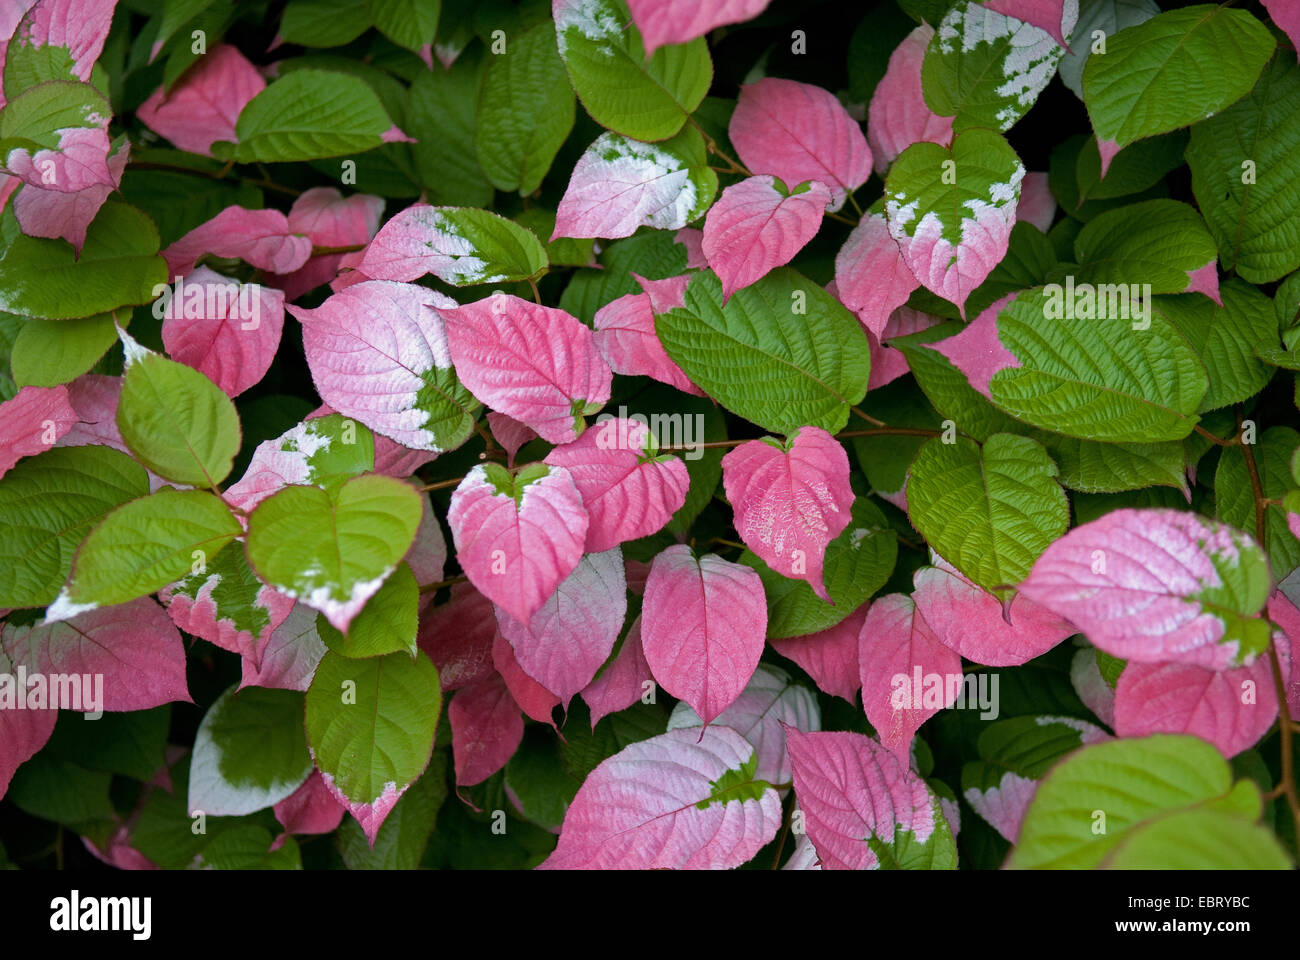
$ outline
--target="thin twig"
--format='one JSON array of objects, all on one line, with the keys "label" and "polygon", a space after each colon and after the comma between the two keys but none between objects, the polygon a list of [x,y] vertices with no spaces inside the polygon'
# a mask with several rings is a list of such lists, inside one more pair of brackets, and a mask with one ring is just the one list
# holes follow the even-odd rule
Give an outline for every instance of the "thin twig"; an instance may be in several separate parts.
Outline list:
[{"label": "thin twig", "polygon": [[462,574],[448,579],[429,584],[424,585],[419,588],[419,592],[422,594],[438,591],[436,590],[463,582],[468,579],[466,575]]}]

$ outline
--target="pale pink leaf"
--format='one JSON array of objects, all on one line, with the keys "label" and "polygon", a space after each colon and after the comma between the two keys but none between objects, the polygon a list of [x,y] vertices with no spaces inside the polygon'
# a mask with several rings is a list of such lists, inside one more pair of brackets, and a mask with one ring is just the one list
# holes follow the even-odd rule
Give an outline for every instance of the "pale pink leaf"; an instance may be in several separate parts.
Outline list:
[{"label": "pale pink leaf", "polygon": [[13,397],[0,405],[0,477],[9,471],[22,457],[36,455],[53,447],[59,439],[69,432],[79,419],[69,401],[69,392],[66,384],[53,387],[24,386]]},{"label": "pale pink leaf", "polygon": [[253,655],[243,657],[241,687],[253,686],[304,691],[308,689],[316,669],[327,650],[319,635],[317,627],[317,611],[301,603],[296,603],[285,620],[277,627],[259,641]]},{"label": "pale pink leaf", "polygon": [[755,760],[755,749],[738,733],[726,727],[675,730],[632,744],[602,762],[587,778],[567,810],[556,851],[541,865],[541,869],[730,869],[748,861],[775,836],[781,822],[781,804],[776,791],[765,783],[742,793],[717,786],[749,773]]},{"label": "pale pink leaf", "polygon": [[831,212],[840,209],[848,194],[866,182],[872,171],[872,156],[861,128],[831,91],[819,86],[766,76],[756,83],[744,85],[729,124],[729,136],[740,158],[753,175],[773,175],[792,185],[813,179],[826,185],[832,192]]},{"label": "pale pink leaf", "polygon": [[630,707],[639,701],[654,686],[653,675],[645,658],[641,635],[641,619],[639,615],[633,622],[618,651],[614,657],[580,694],[590,709],[592,730],[603,717]]},{"label": "pale pink leaf", "polygon": [[29,673],[101,675],[103,688],[102,709],[109,712],[143,710],[174,701],[192,702],[187,689],[185,650],[181,636],[161,606],[149,596],[122,604],[95,608],[63,621],[26,626],[4,625],[0,638],[4,653],[16,664],[24,666]]},{"label": "pale pink leaf", "polygon": [[863,702],[866,715],[884,745],[904,763],[909,762],[910,747],[916,730],[929,718],[955,702],[960,692],[963,674],[960,656],[941,641],[917,611],[911,598],[900,594],[890,594],[875,601],[869,609],[860,634],[859,660]]},{"label": "pale pink leaf", "polygon": [[106,161],[112,182],[94,185],[73,193],[45,189],[28,183],[14,198],[14,213],[24,234],[37,237],[66,239],[79,254],[84,244],[88,227],[109,195],[118,187],[129,158],[130,144],[123,137],[116,150]]},{"label": "pale pink leaf", "polygon": [[641,32],[647,59],[661,46],[686,43],[720,26],[743,22],[759,16],[771,0],[629,0],[628,5],[633,21]]},{"label": "pale pink leaf", "polygon": [[644,375],[696,396],[704,394],[668,355],[657,335],[654,320],[654,306],[648,293],[624,295],[601,307],[594,316],[595,341],[600,352],[614,372],[630,376]]},{"label": "pale pink leaf", "polygon": [[830,602],[822,579],[826,546],[847,527],[854,496],[850,483],[848,457],[838,440],[821,428],[805,426],[785,444],[769,439],[748,441],[733,450],[722,459],[724,489],[735,514],[735,526],[742,540],[777,574],[807,581],[817,596]]},{"label": "pale pink leaf", "polygon": [[836,297],[847,307],[854,312],[867,330],[878,337],[882,335],[894,310],[905,305],[909,297],[920,285],[903,259],[898,243],[891,234],[884,215],[876,213],[866,215],[853,230],[836,256],[835,265]]},{"label": "pale pink leaf", "polygon": [[279,346],[283,325],[284,295],[281,291],[258,284],[241,284],[203,266],[179,280],[167,309],[161,331],[163,343],[170,357],[203,373],[228,395],[234,397],[258,383],[267,372]]},{"label": "pale pink leaf", "polygon": [[[807,688],[794,684],[785,670],[760,664],[742,693],[714,722],[718,725],[735,730],[753,745],[757,759],[755,778],[774,784],[788,783],[792,777],[786,745],[786,728],[791,727],[804,732],[815,732],[821,728],[821,713],[815,696]],[[701,719],[689,705],[683,701],[677,704],[668,722],[668,730],[703,727]]]},{"label": "pale pink leaf", "polygon": [[697,228],[686,227],[677,231],[674,237],[675,242],[685,247],[687,254],[687,261],[686,266],[688,270],[707,268],[707,261],[704,256],[702,246],[703,235],[701,230]]},{"label": "pale pink leaf", "polygon": [[575,440],[584,426],[583,415],[598,411],[611,396],[612,371],[598,350],[591,330],[562,309],[539,305],[508,294],[500,293],[457,308],[439,310],[445,322],[451,357],[461,382],[483,403],[533,428],[542,438],[557,444]]},{"label": "pale pink leaf", "polygon": [[1077,651],[1071,661],[1070,678],[1072,686],[1082,702],[1104,723],[1113,729],[1115,722],[1115,691],[1106,681],[1100,670],[1097,660],[1097,651],[1089,646]]},{"label": "pale pink leaf", "polygon": [[504,767],[523,741],[524,720],[520,709],[500,675],[494,673],[488,678],[458,690],[451,699],[448,709],[456,782],[460,786],[469,786],[483,781]]},{"label": "pale pink leaf", "polygon": [[722,281],[724,303],[732,293],[757,281],[771,270],[786,264],[816,235],[831,197],[828,187],[817,181],[779,186],[773,176],[754,176],[726,188],[707,214],[704,227],[703,251],[710,266]]},{"label": "pale pink leaf", "polygon": [[455,214],[463,208],[432,206],[418,202],[402,210],[385,223],[367,247],[356,267],[369,278],[410,282],[431,273],[447,283],[457,286],[506,280],[506,274],[492,273],[493,264],[483,258],[473,242],[462,233]]},{"label": "pale pink leaf", "polygon": [[[421,519],[411,546],[403,559],[410,567],[418,585],[422,587],[439,582],[443,579],[447,553],[447,546],[441,526],[434,512],[431,501],[427,495],[422,493],[421,498],[423,507]],[[422,594],[422,599],[432,599],[432,594]]]},{"label": "pale pink leaf", "polygon": [[737,699],[752,675],[763,652],[767,623],[767,608],[761,580],[754,569],[709,554],[697,559],[689,545],[674,545],[657,555],[646,583],[642,616],[642,634],[645,657],[657,682],[671,695],[688,702],[707,725]]},{"label": "pale pink leaf", "polygon": [[[892,312],[879,339],[868,329],[867,337],[871,359],[871,370],[868,382],[868,391],[878,389],[911,371],[905,354],[886,342],[893,337],[904,336],[927,329],[943,322],[941,318],[915,310],[906,306],[901,306]],[[905,504],[899,508],[906,510]]]},{"label": "pale pink leaf", "polygon": [[913,599],[917,610],[938,639],[965,658],[981,665],[998,666],[1020,665],[1048,651],[1077,631],[1072,624],[1024,596],[1017,594],[1005,610],[998,598],[972,583],[947,561],[935,555],[933,565],[915,571]]},{"label": "pale pink leaf", "polygon": [[182,276],[191,272],[199,259],[205,255],[241,259],[253,266],[274,273],[290,273],[302,267],[310,257],[312,240],[293,232],[284,213],[274,209],[249,210],[239,206],[229,206],[208,221],[194,228],[162,251],[172,276]]},{"label": "pale pink leaf", "polygon": [[648,536],[660,530],[684,504],[690,481],[684,462],[674,455],[658,453],[658,443],[643,421],[603,416],[596,426],[584,432],[576,441],[552,449],[544,462],[567,469],[580,494],[589,517],[585,548],[588,553],[604,552],[623,542]]},{"label": "pale pink leaf", "polygon": [[552,714],[554,707],[560,705],[560,698],[529,676],[519,665],[510,644],[498,630],[494,634],[492,660],[496,670],[501,676],[515,701],[523,712],[535,721],[554,725]]},{"label": "pale pink leaf", "polygon": [[1038,788],[1038,781],[1020,775],[1012,771],[1006,771],[996,786],[983,790],[972,787],[964,791],[963,796],[975,812],[986,821],[1005,839],[1014,844],[1017,840],[1024,816]]},{"label": "pale pink leaf", "polygon": [[319,307],[311,309],[290,304],[286,309],[301,322],[304,350],[316,388],[327,405],[406,447],[440,452],[436,410],[458,403],[444,391],[440,393],[446,402],[433,407],[424,395],[435,390],[452,366],[445,329],[437,308],[455,304],[448,296],[419,285],[386,281],[368,281],[351,286],[327,298]]},{"label": "pale pink leaf", "polygon": [[513,468],[515,458],[518,452],[524,445],[537,437],[536,431],[506,415],[492,410],[487,415],[488,426],[493,437],[507,453],[507,465]]},{"label": "pale pink leaf", "polygon": [[923,96],[921,70],[926,51],[934,35],[931,25],[922,24],[907,35],[890,56],[886,72],[874,90],[868,109],[867,135],[877,174],[883,177],[896,157],[914,142],[931,142],[946,146],[950,145],[953,133],[953,117],[938,116],[931,111]]},{"label": "pale pink leaf", "polygon": [[333,833],[339,826],[346,810],[326,786],[319,770],[313,769],[306,782],[287,798],[274,805],[274,815],[287,833],[298,835],[316,835]]},{"label": "pale pink leaf", "polygon": [[948,830],[937,802],[922,778],[876,741],[860,734],[845,732],[805,733],[789,728],[787,742],[793,769],[793,783],[808,834],[824,869],[879,869],[881,864],[869,841],[889,847],[902,841],[900,834],[909,833],[916,844],[928,844],[937,829]]},{"label": "pale pink leaf", "polygon": [[1300,5],[1293,0],[1261,0],[1262,4],[1275,24],[1286,33],[1293,46],[1300,52]]},{"label": "pale pink leaf", "polygon": [[210,156],[212,144],[217,141],[237,142],[236,122],[243,107],[265,88],[266,82],[253,64],[235,46],[223,43],[216,46],[198,60],[168,92],[162,85],[137,110],[137,119],[181,150]]},{"label": "pale pink leaf", "polygon": [[1230,527],[1189,512],[1169,509],[1120,509],[1074,529],[1047,547],[1020,588],[1021,594],[1072,622],[1093,644],[1115,657],[1134,662],[1176,661],[1219,671],[1244,661],[1236,639],[1225,639],[1227,612],[1223,605],[1224,582],[1220,571],[1231,571],[1243,562],[1242,550],[1259,551],[1250,538]]},{"label": "pale pink leaf", "polygon": [[[296,233],[306,234],[315,247],[343,247],[368,243],[377,231],[384,204],[382,197],[359,193],[345,198],[337,189],[329,187],[315,187],[304,192],[294,203],[288,215],[289,228]],[[347,254],[338,253],[311,257],[301,269],[286,275],[273,274],[267,278],[267,282],[284,290],[285,300],[293,301],[305,293],[336,278]]]},{"label": "pale pink leaf", "polygon": [[990,383],[994,375],[1001,370],[1021,367],[1020,360],[1004,346],[1000,339],[997,323],[998,313],[1016,298],[1016,292],[1004,296],[981,312],[976,319],[955,335],[925,346],[945,356],[951,364],[965,375],[971,387],[991,400]]},{"label": "pale pink leaf", "polygon": [[559,697],[566,710],[571,697],[589,684],[613,651],[627,613],[626,585],[621,551],[616,548],[583,556],[575,568],[526,624],[498,605],[496,611],[500,632],[511,645],[517,662],[524,671]]},{"label": "pale pink leaf", "polygon": [[484,594],[520,621],[527,623],[577,565],[582,556],[588,522],[580,494],[567,470],[559,467],[533,466],[511,482],[499,465],[490,473],[480,464],[469,473],[453,493],[448,514],[459,562],[471,582]]},{"label": "pale pink leaf", "polygon": [[1020,197],[1016,210],[1016,218],[1018,222],[1027,222],[1044,233],[1050,229],[1055,216],[1057,205],[1048,183],[1048,174],[1044,172],[1027,172],[1022,180]]},{"label": "pale pink leaf", "polygon": [[781,655],[791,660],[808,673],[821,690],[856,705],[856,695],[861,686],[859,662],[859,637],[869,606],[865,604],[847,618],[832,627],[809,635],[768,640],[773,648]]},{"label": "pale pink leaf", "polygon": [[1115,733],[1121,737],[1140,737],[1155,733],[1187,733],[1214,744],[1228,759],[1256,744],[1271,728],[1278,715],[1278,704],[1269,657],[1260,657],[1250,666],[1218,671],[1185,663],[1128,663],[1120,674],[1115,693]]},{"label": "pale pink leaf", "polygon": [[421,621],[417,643],[437,667],[441,686],[444,691],[453,691],[486,679],[494,673],[492,650],[498,629],[492,602],[469,583],[463,582],[451,586],[451,601],[428,611]]}]

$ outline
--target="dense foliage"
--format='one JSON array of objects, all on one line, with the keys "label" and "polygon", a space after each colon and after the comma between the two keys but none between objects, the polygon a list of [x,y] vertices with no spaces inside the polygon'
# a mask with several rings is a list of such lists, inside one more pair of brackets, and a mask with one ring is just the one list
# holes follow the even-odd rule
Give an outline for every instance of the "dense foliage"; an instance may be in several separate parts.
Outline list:
[{"label": "dense foliage", "polygon": [[1300,3],[1158,0],[253,0],[16,0],[0,12],[0,865],[259,868],[1289,868],[1297,860],[1300,584],[1300,115]]}]

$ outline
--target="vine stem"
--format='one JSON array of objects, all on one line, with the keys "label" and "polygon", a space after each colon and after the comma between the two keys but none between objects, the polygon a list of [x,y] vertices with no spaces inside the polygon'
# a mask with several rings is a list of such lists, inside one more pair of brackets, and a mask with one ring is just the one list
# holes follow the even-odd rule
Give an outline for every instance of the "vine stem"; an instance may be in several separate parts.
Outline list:
[{"label": "vine stem", "polygon": [[332,246],[313,246],[311,254],[314,257],[319,256],[357,252],[366,249],[367,244],[350,244],[352,245]]},{"label": "vine stem", "polygon": [[779,869],[785,844],[790,831],[794,806],[793,799],[793,793],[787,797],[785,802],[786,808],[783,820],[783,826],[777,844],[776,850],[771,869],[775,870]]},{"label": "vine stem", "polygon": [[430,584],[423,585],[419,589],[420,594],[434,592],[439,589],[467,581],[467,575],[462,574],[447,579]]},{"label": "vine stem", "polygon": [[[1265,500],[1257,464],[1251,444],[1241,443],[1243,454],[1248,471],[1253,496],[1254,504],[1256,539],[1261,549],[1265,549],[1266,540],[1265,535]],[[1237,437],[1241,438],[1243,423],[1243,419],[1240,406],[1236,409]]]},{"label": "vine stem", "polygon": [[1236,445],[1240,442],[1239,437],[1229,440],[1220,437],[1204,428],[1200,424],[1196,424],[1194,428],[1197,433],[1219,446],[1228,447]]}]

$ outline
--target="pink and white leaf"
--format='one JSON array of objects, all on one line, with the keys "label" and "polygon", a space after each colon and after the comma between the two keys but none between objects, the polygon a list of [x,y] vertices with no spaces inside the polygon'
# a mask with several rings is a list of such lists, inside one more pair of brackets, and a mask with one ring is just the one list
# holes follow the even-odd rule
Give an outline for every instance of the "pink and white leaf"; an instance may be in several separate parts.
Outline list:
[{"label": "pink and white leaf", "polygon": [[1078,0],[982,0],[984,6],[993,11],[1035,26],[1049,34],[1060,47],[1067,47],[1067,35],[1072,31],[1078,16]]},{"label": "pink and white leaf", "polygon": [[319,636],[317,610],[297,602],[282,623],[258,641],[252,656],[244,656],[242,663],[241,689],[250,686],[306,691],[327,648]]},{"label": "pink and white leaf", "polygon": [[671,695],[688,702],[707,725],[713,722],[743,692],[762,656],[767,624],[766,600],[759,575],[751,568],[709,554],[697,559],[689,545],[674,545],[656,555],[646,585],[642,611],[642,638],[646,659],[657,682]]},{"label": "pink and white leaf", "polygon": [[[315,187],[304,192],[294,203],[288,215],[289,228],[308,237],[315,247],[342,247],[367,244],[377,232],[384,205],[383,197],[359,193],[345,198],[338,190],[328,187]],[[285,300],[292,301],[321,285],[329,283],[337,277],[347,254],[338,253],[313,256],[298,270],[290,274],[269,276],[267,282],[284,290]]]},{"label": "pink and white leaf", "polygon": [[70,193],[27,184],[15,195],[13,209],[23,233],[29,236],[66,239],[79,254],[84,244],[87,230],[107,198],[118,187],[129,158],[130,143],[122,137],[116,150],[106,159],[111,182],[89,186],[82,190]]},{"label": "pink and white leaf", "polygon": [[951,145],[954,118],[935,115],[926,103],[922,88],[922,65],[926,51],[934,35],[934,29],[928,24],[921,24],[908,34],[890,56],[887,70],[875,89],[868,107],[867,135],[877,174],[883,177],[896,157],[914,142],[931,142],[946,146]]},{"label": "pink and white leaf", "polygon": [[39,0],[34,5],[30,5],[9,42],[37,48],[49,46],[66,48],[74,64],[70,75],[83,82],[90,80],[93,67],[101,54],[109,32],[117,0]]},{"label": "pink and white leaf", "polygon": [[373,849],[378,833],[387,817],[410,785],[399,788],[392,781],[385,785],[383,793],[372,802],[356,802],[351,800],[335,785],[333,777],[329,774],[322,772],[322,779],[327,789],[336,800],[347,809],[362,829]]},{"label": "pink and white leaf", "polygon": [[295,604],[293,599],[264,584],[260,585],[252,600],[252,606],[267,619],[255,635],[237,623],[234,611],[224,608],[215,592],[222,579],[219,573],[210,573],[192,597],[178,590],[178,583],[159,591],[159,599],[165,604],[168,615],[177,628],[231,652],[246,656],[255,656],[260,642],[265,639],[287,619]]},{"label": "pink and white leaf", "polygon": [[55,147],[37,149],[34,154],[24,147],[15,147],[8,152],[0,163],[6,171],[26,185],[57,192],[76,193],[95,187],[115,188],[114,178],[107,161],[111,146],[107,130],[108,117],[92,111],[84,115],[84,124],[57,130],[58,140]]},{"label": "pink and white leaf", "polygon": [[776,791],[765,783],[742,791],[719,791],[717,783],[752,771],[755,749],[738,733],[726,727],[710,727],[698,732],[694,729],[675,730],[632,744],[602,762],[587,778],[568,808],[555,852],[541,865],[542,869],[731,869],[749,860],[775,836],[781,822],[781,805]]},{"label": "pink and white leaf", "polygon": [[1100,670],[1097,659],[1097,651],[1091,647],[1084,647],[1076,652],[1071,662],[1070,675],[1071,684],[1081,701],[1104,723],[1113,729],[1115,724],[1115,691],[1106,680]]},{"label": "pink and white leaf", "polygon": [[313,769],[306,782],[287,798],[274,805],[274,815],[287,833],[297,835],[317,835],[333,833],[339,826],[346,809],[326,786],[319,770]]},{"label": "pink and white leaf", "polygon": [[750,440],[728,453],[722,460],[724,490],[735,514],[735,526],[745,544],[778,574],[808,582],[818,597],[830,601],[822,578],[826,546],[848,526],[854,496],[849,480],[849,462],[841,443],[820,427],[802,426],[784,449],[776,440]]}]

